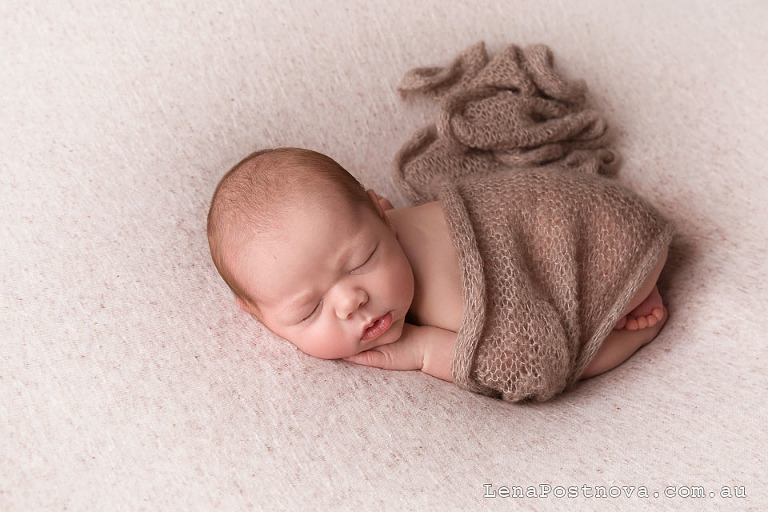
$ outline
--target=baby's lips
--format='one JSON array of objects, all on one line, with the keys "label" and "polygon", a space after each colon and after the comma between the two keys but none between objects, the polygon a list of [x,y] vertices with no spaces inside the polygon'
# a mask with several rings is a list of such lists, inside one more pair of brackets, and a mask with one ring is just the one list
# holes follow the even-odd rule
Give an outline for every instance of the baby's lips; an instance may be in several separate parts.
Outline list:
[{"label": "baby's lips", "polygon": [[392,313],[388,311],[388,313],[374,321],[371,325],[367,326],[361,338],[362,341],[371,341],[376,339],[387,331],[392,324],[393,320]]}]

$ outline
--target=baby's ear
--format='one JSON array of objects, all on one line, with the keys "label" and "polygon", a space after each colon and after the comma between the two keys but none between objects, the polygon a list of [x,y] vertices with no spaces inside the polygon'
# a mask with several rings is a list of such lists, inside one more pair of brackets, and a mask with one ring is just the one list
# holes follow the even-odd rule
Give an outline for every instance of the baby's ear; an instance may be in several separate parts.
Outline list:
[{"label": "baby's ear", "polygon": [[367,189],[366,192],[374,205],[379,216],[390,229],[396,234],[396,229],[385,212],[394,208],[390,201],[386,198],[378,195],[371,189]]},{"label": "baby's ear", "polygon": [[378,196],[372,189],[367,189],[366,192],[371,200],[375,206],[380,216],[386,220],[384,213],[387,210],[393,209],[391,202],[386,198],[382,196]]}]

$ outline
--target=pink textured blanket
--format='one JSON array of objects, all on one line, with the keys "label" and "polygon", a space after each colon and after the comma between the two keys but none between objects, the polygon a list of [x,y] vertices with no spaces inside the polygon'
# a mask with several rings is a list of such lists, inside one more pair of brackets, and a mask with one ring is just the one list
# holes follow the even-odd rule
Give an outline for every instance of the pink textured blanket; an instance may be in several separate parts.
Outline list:
[{"label": "pink textured blanket", "polygon": [[607,146],[606,127],[600,115],[584,106],[585,85],[565,81],[553,71],[550,49],[539,45],[522,50],[512,45],[490,61],[481,43],[464,52],[445,68],[421,68],[410,71],[403,80],[400,91],[425,93],[439,100],[436,124],[418,132],[398,153],[394,178],[402,190],[415,203],[442,199],[460,263],[464,289],[464,313],[452,362],[453,382],[472,391],[514,401],[526,399],[545,401],[576,382],[672,238],[674,228],[653,207],[606,175],[614,174],[618,159]]}]

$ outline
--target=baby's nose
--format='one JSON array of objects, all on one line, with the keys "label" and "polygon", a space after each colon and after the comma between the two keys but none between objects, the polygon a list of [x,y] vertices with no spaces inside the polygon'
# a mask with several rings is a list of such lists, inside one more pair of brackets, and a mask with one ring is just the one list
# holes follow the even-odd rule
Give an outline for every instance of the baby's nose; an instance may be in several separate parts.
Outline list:
[{"label": "baby's nose", "polygon": [[362,306],[368,302],[368,294],[363,290],[359,288],[350,288],[341,299],[339,310],[339,316],[343,319],[347,319],[355,313]]}]

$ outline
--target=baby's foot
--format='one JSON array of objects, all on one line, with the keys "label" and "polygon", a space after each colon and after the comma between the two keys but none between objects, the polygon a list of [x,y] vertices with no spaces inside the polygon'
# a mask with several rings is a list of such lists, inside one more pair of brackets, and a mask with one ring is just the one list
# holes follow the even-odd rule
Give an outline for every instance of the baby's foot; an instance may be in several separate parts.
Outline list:
[{"label": "baby's foot", "polygon": [[618,321],[614,328],[617,330],[621,329],[634,330],[642,329],[656,325],[664,317],[664,307],[662,298],[657,287],[655,287],[645,300],[627,315]]}]

